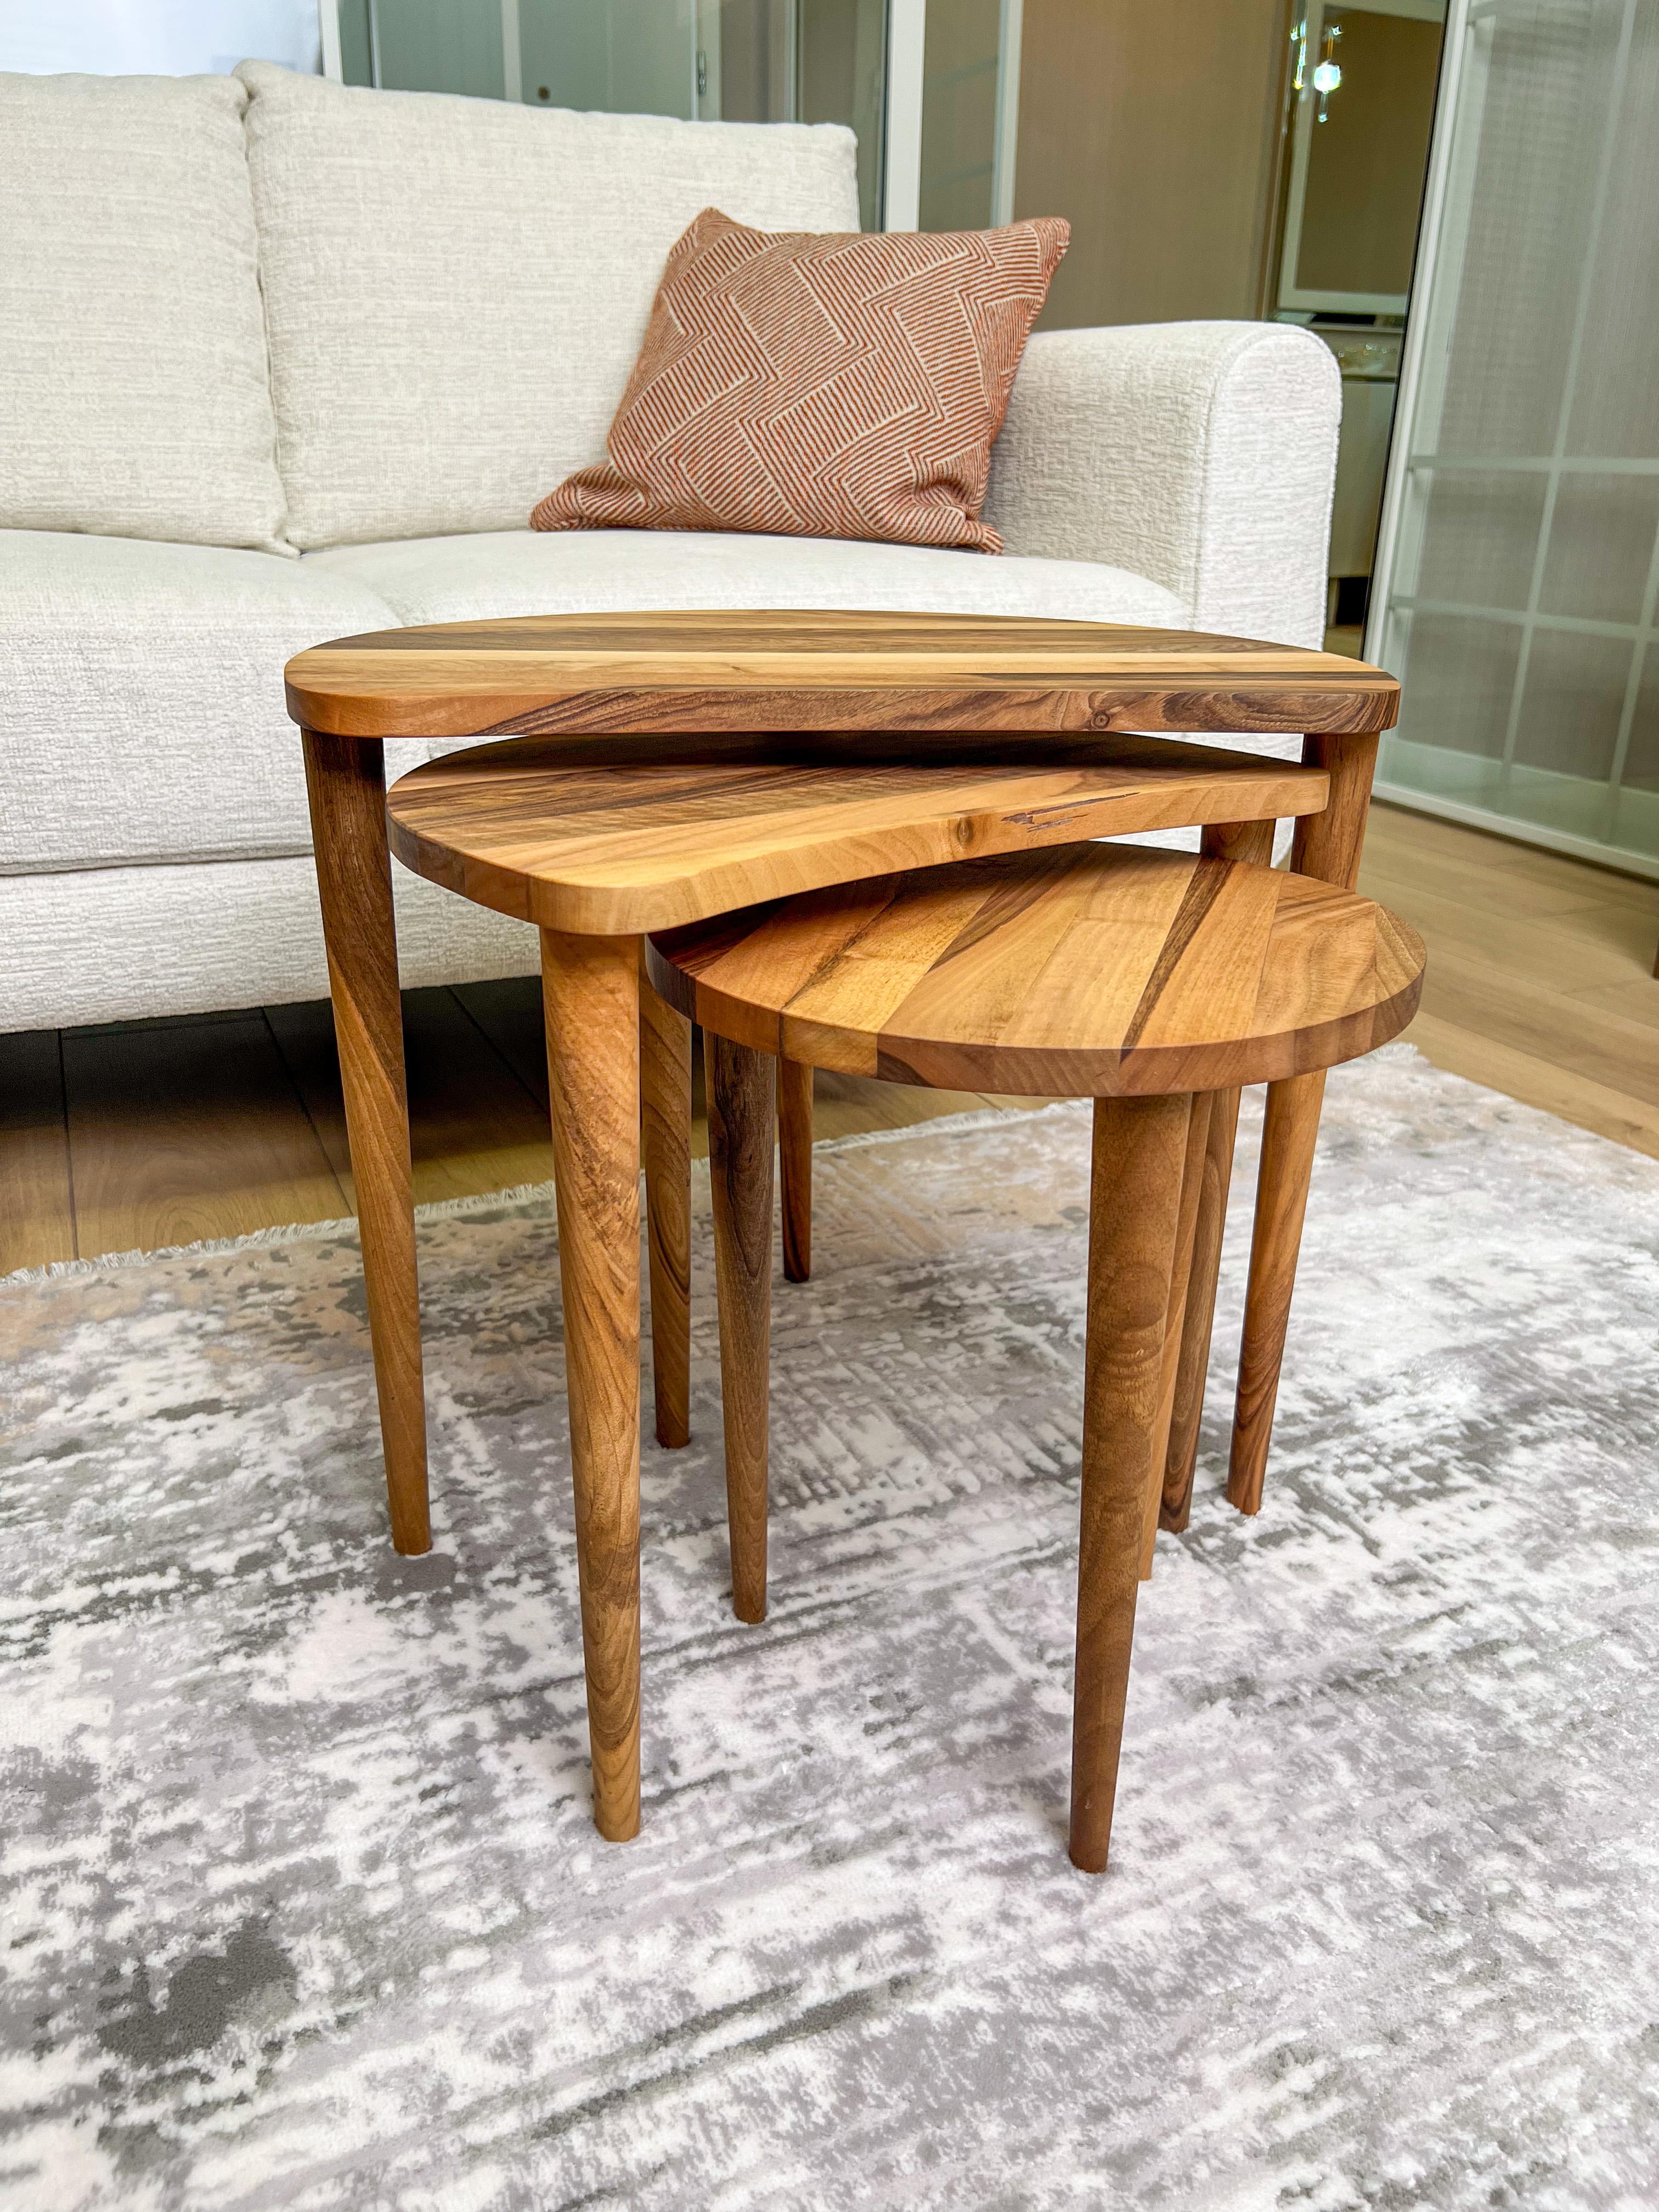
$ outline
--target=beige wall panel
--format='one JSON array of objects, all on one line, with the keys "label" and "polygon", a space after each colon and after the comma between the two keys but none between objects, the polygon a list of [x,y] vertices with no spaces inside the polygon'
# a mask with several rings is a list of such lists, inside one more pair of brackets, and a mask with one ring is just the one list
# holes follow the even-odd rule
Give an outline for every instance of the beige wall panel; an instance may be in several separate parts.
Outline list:
[{"label": "beige wall panel", "polygon": [[1041,328],[1256,315],[1273,216],[1288,30],[1285,0],[1024,0],[1016,206],[1018,215],[1061,214],[1073,222],[1073,246],[1057,273]]}]

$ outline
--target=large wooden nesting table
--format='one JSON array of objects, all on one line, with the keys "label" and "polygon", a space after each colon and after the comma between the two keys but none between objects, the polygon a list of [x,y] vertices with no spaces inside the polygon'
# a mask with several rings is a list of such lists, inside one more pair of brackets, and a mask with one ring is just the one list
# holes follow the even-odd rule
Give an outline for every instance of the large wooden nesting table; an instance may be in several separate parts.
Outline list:
[{"label": "large wooden nesting table", "polygon": [[[1297,871],[1351,889],[1357,872],[1378,733],[1395,719],[1398,686],[1382,672],[1337,657],[1232,639],[1073,623],[882,613],[681,613],[545,617],[392,630],[312,648],[288,664],[289,711],[301,727],[362,1237],[393,1536],[402,1552],[428,1547],[426,1452],[409,1139],[388,849],[431,880],[540,927],[596,1823],[609,1838],[635,1833],[639,1813],[639,1160],[643,1105],[659,1435],[684,1440],[689,1234],[690,1028],[639,981],[644,935],[776,897],[890,871],[1195,823],[1213,858],[1263,860],[1277,819],[1295,817]],[[1314,1072],[1271,1085],[1230,1494],[1252,1510],[1259,1489],[1324,1076]],[[1183,1525],[1211,1320],[1202,1295],[1190,1295],[1164,1495],[1166,1525]],[[1212,1300],[1237,1092],[1218,1096],[1192,1271]],[[385,793],[382,739],[391,736],[501,738],[430,763]],[[1300,765],[1158,735],[1299,732]]]}]

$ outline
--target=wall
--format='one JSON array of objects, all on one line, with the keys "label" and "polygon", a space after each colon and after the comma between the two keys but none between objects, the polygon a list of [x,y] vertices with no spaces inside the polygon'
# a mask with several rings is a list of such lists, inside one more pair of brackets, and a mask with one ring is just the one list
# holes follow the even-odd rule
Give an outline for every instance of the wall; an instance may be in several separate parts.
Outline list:
[{"label": "wall", "polygon": [[1282,0],[1024,0],[1016,214],[1063,214],[1073,222],[1073,245],[1055,278],[1041,327],[1255,316],[1261,310],[1276,202],[1290,9]]},{"label": "wall", "polygon": [[0,70],[33,73],[185,74],[227,72],[243,58],[267,58],[308,74],[321,70],[317,0],[0,0]]}]

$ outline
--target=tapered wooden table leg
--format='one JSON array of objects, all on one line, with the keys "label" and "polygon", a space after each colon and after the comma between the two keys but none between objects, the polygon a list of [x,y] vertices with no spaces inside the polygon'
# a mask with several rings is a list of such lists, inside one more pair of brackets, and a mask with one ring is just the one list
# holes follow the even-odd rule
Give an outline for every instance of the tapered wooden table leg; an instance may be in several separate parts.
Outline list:
[{"label": "tapered wooden table leg", "polygon": [[[1227,1493],[1239,1510],[1254,1514],[1261,1505],[1277,1391],[1324,1086],[1321,1072],[1268,1087]],[[1291,871],[1352,890],[1357,884],[1379,739],[1376,734],[1310,735],[1304,741],[1304,763],[1325,769],[1330,781],[1330,801],[1323,812],[1297,820],[1291,856]]]},{"label": "tapered wooden table leg", "polygon": [[805,1282],[811,1276],[814,1069],[808,1066],[786,1059],[778,1062],[778,1123],[781,1187],[783,1273],[789,1282]]},{"label": "tapered wooden table leg", "polygon": [[690,1215],[691,1085],[691,1024],[659,997],[641,971],[640,985],[642,1151],[646,1181],[655,1433],[658,1443],[672,1449],[689,1441],[690,1296]]},{"label": "tapered wooden table leg", "polygon": [[[1158,1524],[1178,1531],[1187,1525],[1207,1370],[1240,1096],[1237,1089],[1212,1095],[1206,1163],[1200,1187],[1164,1469]],[[1266,821],[1212,824],[1202,830],[1200,850],[1206,857],[1262,865],[1270,864],[1276,823]]]},{"label": "tapered wooden table leg", "polygon": [[640,1802],[640,1660],[639,1559],[640,1380],[639,1212],[640,1102],[638,939],[632,937],[578,937],[543,931],[542,960],[576,1528],[595,1822],[606,1838],[623,1841],[638,1832]]},{"label": "tapered wooden table leg", "polygon": [[1168,1442],[1164,1460],[1159,1526],[1177,1532],[1188,1526],[1200,1425],[1241,1093],[1236,1089],[1210,1094],[1210,1105]]},{"label": "tapered wooden table leg", "polygon": [[303,743],[318,878],[361,1240],[392,1537],[398,1553],[415,1556],[430,1549],[422,1370],[403,1029],[386,817],[383,746],[380,742],[343,738],[306,730]]},{"label": "tapered wooden table leg", "polygon": [[1208,1137],[1212,1116],[1212,1095],[1205,1092],[1193,1097],[1182,1172],[1181,1200],[1164,1347],[1159,1413],[1152,1473],[1147,1492],[1140,1563],[1141,1579],[1150,1578],[1152,1570],[1155,1539],[1162,1505],[1164,1468],[1167,1461],[1194,1252],[1197,1215],[1205,1178]]},{"label": "tapered wooden table leg", "polygon": [[1357,885],[1379,741],[1376,734],[1312,734],[1304,738],[1304,764],[1324,769],[1330,781],[1330,799],[1324,811],[1297,820],[1290,864],[1293,872],[1352,890]]},{"label": "tapered wooden table leg", "polygon": [[1179,1097],[1097,1100],[1094,1118],[1070,1839],[1070,1857],[1084,1871],[1102,1872],[1107,1864],[1147,1499],[1154,1477],[1164,1389],[1164,1359],[1191,1100]]},{"label": "tapered wooden table leg", "polygon": [[1229,1501],[1248,1515],[1259,1510],[1325,1082],[1324,1070],[1268,1085],[1227,1492]]},{"label": "tapered wooden table leg", "polygon": [[770,1287],[773,1225],[773,1147],[776,1122],[775,1060],[705,1031],[708,1074],[708,1119],[733,1610],[745,1622],[760,1623],[766,1612]]}]

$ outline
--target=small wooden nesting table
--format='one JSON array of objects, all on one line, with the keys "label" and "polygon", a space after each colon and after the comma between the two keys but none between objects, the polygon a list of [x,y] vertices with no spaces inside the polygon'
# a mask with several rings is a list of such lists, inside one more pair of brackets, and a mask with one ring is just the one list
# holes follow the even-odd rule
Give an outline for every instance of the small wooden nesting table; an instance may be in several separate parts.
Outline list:
[{"label": "small wooden nesting table", "polygon": [[767,1576],[768,1402],[775,1071],[783,1059],[908,1085],[1094,1099],[1070,1855],[1087,1872],[1106,1867],[1139,1574],[1146,1571],[1161,1495],[1213,1101],[1243,1084],[1291,1080],[1365,1053],[1398,1033],[1416,1010],[1425,961],[1421,939],[1395,916],[1353,892],[1272,867],[1092,842],[844,884],[653,936],[647,966],[653,988],[706,1030],[727,1494],[734,1609],[746,1621],[764,1619]]},{"label": "small wooden nesting table", "polygon": [[[645,933],[872,872],[1195,823],[1216,857],[1265,859],[1276,819],[1297,817],[1294,864],[1303,874],[1352,886],[1380,731],[1395,720],[1399,688],[1384,672],[1336,656],[1222,637],[1066,622],[880,613],[753,612],[550,617],[390,630],[309,649],[287,665],[288,710],[301,729],[358,1209],[394,1543],[411,1553],[430,1544],[409,1137],[388,845],[431,880],[540,927],[596,1821],[608,1838],[635,1832],[639,1802],[637,1174],[643,1097],[659,1436],[684,1440],[690,1027],[638,981]],[[1272,1085],[1244,1358],[1255,1408],[1236,1436],[1235,1494],[1259,1486],[1323,1075]],[[386,737],[511,738],[432,763],[385,793]],[[1303,764],[1173,742],[1157,732],[1300,732]],[[1224,1109],[1214,1128],[1203,1224],[1217,1251],[1233,1126]],[[1195,1298],[1182,1364],[1201,1380],[1210,1322]]]}]

